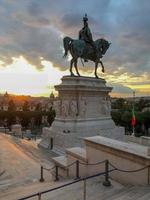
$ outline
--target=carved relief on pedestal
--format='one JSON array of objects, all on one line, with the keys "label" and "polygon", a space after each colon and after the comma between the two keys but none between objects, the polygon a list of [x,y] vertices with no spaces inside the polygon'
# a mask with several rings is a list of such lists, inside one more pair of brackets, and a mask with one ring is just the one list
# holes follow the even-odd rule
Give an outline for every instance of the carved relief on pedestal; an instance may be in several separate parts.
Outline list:
[{"label": "carved relief on pedestal", "polygon": [[69,113],[71,117],[76,117],[78,114],[77,101],[75,100],[71,100],[70,102],[70,106]]},{"label": "carved relief on pedestal", "polygon": [[102,115],[107,115],[108,114],[108,110],[106,102],[106,97],[103,97],[101,101],[102,103],[101,111]]},{"label": "carved relief on pedestal", "polygon": [[101,97],[98,103],[98,111],[100,116],[103,115],[103,109],[102,106],[103,108],[102,102],[103,104],[102,99]]},{"label": "carved relief on pedestal", "polygon": [[61,101],[59,100],[55,101],[54,102],[54,107],[56,114],[57,117],[61,115]]},{"label": "carved relief on pedestal", "polygon": [[110,97],[103,97],[101,101],[101,111],[102,115],[108,115],[106,116],[110,115],[111,110],[111,106]]},{"label": "carved relief on pedestal", "polygon": [[78,108],[80,108],[79,111],[80,115],[79,113],[80,117],[85,117],[87,107],[87,103],[86,100],[80,100],[79,103],[80,107]]},{"label": "carved relief on pedestal", "polygon": [[107,97],[107,105],[108,111],[108,115],[110,115],[111,111],[111,102],[110,97]]},{"label": "carved relief on pedestal", "polygon": [[63,100],[65,101],[62,101],[61,109],[61,113],[62,117],[68,117],[69,113],[69,101],[67,100]]}]

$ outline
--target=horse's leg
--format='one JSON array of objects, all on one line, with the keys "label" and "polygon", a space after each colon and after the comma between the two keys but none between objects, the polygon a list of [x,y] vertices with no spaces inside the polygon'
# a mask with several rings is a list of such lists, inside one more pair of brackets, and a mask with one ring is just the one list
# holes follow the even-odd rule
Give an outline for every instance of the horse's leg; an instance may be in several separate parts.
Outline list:
[{"label": "horse's leg", "polygon": [[74,61],[74,65],[77,75],[80,76],[80,74],[78,70],[77,63],[77,57]]},{"label": "horse's leg", "polygon": [[105,71],[104,66],[102,62],[103,61],[99,61],[100,65],[101,63],[102,69],[103,74]]},{"label": "horse's leg", "polygon": [[73,62],[74,62],[73,57],[70,62],[70,70],[71,76],[74,76],[74,73],[72,72]]},{"label": "horse's leg", "polygon": [[98,78],[99,78],[97,74],[98,63],[99,63],[97,59],[95,62],[95,77]]}]

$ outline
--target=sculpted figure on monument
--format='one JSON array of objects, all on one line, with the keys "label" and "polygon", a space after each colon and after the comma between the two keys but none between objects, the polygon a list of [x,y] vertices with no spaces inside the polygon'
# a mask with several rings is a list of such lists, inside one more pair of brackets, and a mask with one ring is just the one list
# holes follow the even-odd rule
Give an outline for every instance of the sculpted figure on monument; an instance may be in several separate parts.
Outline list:
[{"label": "sculpted figure on monument", "polygon": [[110,116],[111,108],[111,101],[109,96],[107,99],[107,105],[108,113]]},{"label": "sculpted figure on monument", "polygon": [[86,103],[87,105],[86,100],[80,100],[80,115],[81,117],[85,117],[86,111]]},{"label": "sculpted figure on monument", "polygon": [[103,104],[102,99],[102,97],[99,101],[98,106],[98,110],[101,115],[103,112],[102,105],[103,107],[102,102]]},{"label": "sculpted figure on monument", "polygon": [[78,112],[77,105],[77,101],[73,100],[70,102],[70,116],[74,117],[77,116]]},{"label": "sculpted figure on monument", "polygon": [[68,114],[69,108],[69,104],[68,100],[63,100],[65,101],[62,101],[61,111],[61,115],[64,117],[68,117],[69,112]]},{"label": "sculpted figure on monument", "polygon": [[65,37],[63,40],[64,48],[65,51],[64,56],[65,58],[68,54],[68,50],[69,51],[72,57],[71,61],[70,62],[70,70],[71,76],[74,76],[74,74],[72,70],[73,66],[74,65],[77,75],[80,76],[77,65],[78,59],[79,58],[81,58],[81,62],[83,57],[84,61],[90,60],[94,62],[95,64],[95,71],[94,73],[96,78],[98,78],[97,72],[98,64],[100,63],[102,67],[102,72],[104,72],[104,66],[101,60],[102,57],[104,56],[110,45],[110,44],[107,40],[100,38],[102,39],[98,39],[95,41],[93,41],[92,35],[89,27],[88,26],[88,19],[86,14],[84,18],[83,17],[84,27],[80,30],[79,35],[79,39],[77,39],[75,40],[69,37]]},{"label": "sculpted figure on monument", "polygon": [[104,96],[102,99],[102,105],[101,110],[103,115],[107,115],[108,113],[108,108],[106,102],[107,104],[106,99]]},{"label": "sculpted figure on monument", "polygon": [[[96,55],[98,55],[97,49],[95,45],[93,40],[91,31],[88,25],[88,20],[87,15],[86,13],[84,18],[83,16],[83,21],[84,25],[83,27],[79,32],[79,40],[84,40],[86,44],[87,45],[91,45],[91,46],[95,52]],[[85,59],[84,59],[85,62],[89,61]]]},{"label": "sculpted figure on monument", "polygon": [[54,102],[54,107],[56,114],[56,116],[60,116],[61,114],[61,101],[59,100],[55,101]]}]

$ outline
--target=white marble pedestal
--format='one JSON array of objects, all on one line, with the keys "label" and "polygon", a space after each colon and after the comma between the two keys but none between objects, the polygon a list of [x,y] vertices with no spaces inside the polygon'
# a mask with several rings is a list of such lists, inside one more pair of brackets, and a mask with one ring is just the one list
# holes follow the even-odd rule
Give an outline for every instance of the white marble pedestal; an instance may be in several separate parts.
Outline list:
[{"label": "white marble pedestal", "polygon": [[53,145],[54,149],[58,149],[62,151],[66,148],[71,147],[78,146],[82,146],[83,137],[86,137],[98,135],[104,136],[112,138],[119,139],[123,136],[123,129],[116,127],[110,116],[111,109],[111,105],[109,93],[111,92],[112,88],[106,86],[106,81],[103,79],[99,79],[88,77],[78,77],[64,76],[60,85],[55,86],[55,88],[58,92],[58,99],[54,103],[54,107],[56,111],[56,117],[51,127],[52,128],[45,128],[43,136],[43,141],[40,143],[49,146],[48,145],[53,137]]}]

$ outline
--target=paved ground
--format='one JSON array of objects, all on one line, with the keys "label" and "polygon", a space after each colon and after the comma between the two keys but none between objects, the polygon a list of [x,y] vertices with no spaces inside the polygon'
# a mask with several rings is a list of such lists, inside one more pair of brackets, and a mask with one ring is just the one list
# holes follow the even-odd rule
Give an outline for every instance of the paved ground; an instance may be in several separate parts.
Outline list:
[{"label": "paved ground", "polygon": [[[23,186],[31,184],[36,183],[39,181],[40,172],[40,168],[41,164],[50,169],[53,165],[50,160],[50,154],[38,148],[36,143],[32,141],[22,140],[23,139],[18,139],[14,137],[0,133],[0,190],[1,194],[8,191],[9,190],[23,185]],[[46,181],[52,181],[52,175],[48,172],[45,171],[44,174]]]},{"label": "paved ground", "polygon": [[[12,137],[4,134],[0,134],[0,200],[16,200],[22,197],[45,190],[73,181],[68,179],[64,180],[64,179],[54,183],[52,175],[48,172],[44,172],[45,182],[41,183],[37,180],[39,179],[40,165],[41,163],[45,165],[45,167],[52,167],[53,165],[51,162],[50,157],[53,155],[43,150],[38,148],[36,143],[32,141],[23,140]],[[105,187],[102,183],[103,177],[98,177],[87,181],[86,186],[86,200],[150,200],[150,186],[125,186],[111,180],[113,186],[109,187]],[[83,182],[80,182],[62,189],[48,193],[42,196],[41,200],[77,200],[82,200],[84,195],[83,188]],[[39,198],[35,197],[29,199],[33,200],[37,200]]]}]

